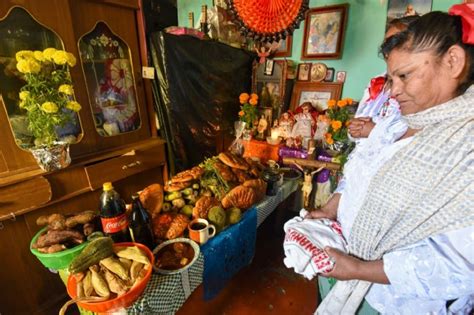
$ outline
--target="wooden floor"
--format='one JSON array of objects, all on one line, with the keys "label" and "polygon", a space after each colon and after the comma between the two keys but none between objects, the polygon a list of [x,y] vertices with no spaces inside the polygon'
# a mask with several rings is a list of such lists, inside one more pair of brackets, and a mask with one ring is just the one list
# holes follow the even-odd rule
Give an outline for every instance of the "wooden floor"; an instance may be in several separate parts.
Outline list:
[{"label": "wooden floor", "polygon": [[296,274],[291,270],[286,268],[283,263],[283,222],[297,214],[280,208],[269,217],[260,227],[257,234],[256,255],[251,265],[240,271],[220,293],[217,297],[210,301],[203,301],[203,290],[202,285],[196,289],[176,315],[200,314],[213,315],[224,315],[291,314],[296,315],[313,314],[316,308],[318,294],[316,280],[309,281]]}]

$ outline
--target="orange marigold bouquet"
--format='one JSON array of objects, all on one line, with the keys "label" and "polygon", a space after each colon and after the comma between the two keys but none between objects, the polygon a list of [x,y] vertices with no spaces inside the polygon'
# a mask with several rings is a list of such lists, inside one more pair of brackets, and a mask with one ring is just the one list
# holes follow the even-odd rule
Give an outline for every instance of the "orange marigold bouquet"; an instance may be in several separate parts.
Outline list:
[{"label": "orange marigold bouquet", "polygon": [[248,126],[245,128],[252,129],[254,121],[256,121],[258,116],[257,103],[258,105],[258,95],[254,93],[250,94],[246,93],[240,93],[239,100],[241,105],[241,109],[239,113],[239,120],[245,122]]},{"label": "orange marigold bouquet", "polygon": [[334,144],[335,141],[342,142],[348,142],[348,137],[347,128],[349,124],[350,117],[350,113],[348,109],[347,110],[347,105],[352,105],[353,100],[351,98],[348,98],[337,101],[332,99],[327,101],[328,108],[326,114],[329,120],[329,126],[328,131],[325,135],[325,142],[330,145]]}]

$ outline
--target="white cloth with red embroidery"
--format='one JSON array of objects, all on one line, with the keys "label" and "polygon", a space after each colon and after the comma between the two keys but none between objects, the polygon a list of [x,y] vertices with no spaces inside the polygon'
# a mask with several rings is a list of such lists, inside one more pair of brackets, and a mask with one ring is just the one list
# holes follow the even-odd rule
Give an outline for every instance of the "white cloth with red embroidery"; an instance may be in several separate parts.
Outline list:
[{"label": "white cloth with red embroidery", "polygon": [[303,219],[308,212],[303,208],[298,216],[285,223],[284,230],[286,234],[283,245],[285,254],[284,263],[287,268],[294,268],[295,272],[302,275],[309,280],[313,279],[317,274],[330,272],[334,267],[334,261],[325,253],[324,248],[329,246],[347,253],[347,244],[342,234],[341,227],[337,221],[326,219]]}]

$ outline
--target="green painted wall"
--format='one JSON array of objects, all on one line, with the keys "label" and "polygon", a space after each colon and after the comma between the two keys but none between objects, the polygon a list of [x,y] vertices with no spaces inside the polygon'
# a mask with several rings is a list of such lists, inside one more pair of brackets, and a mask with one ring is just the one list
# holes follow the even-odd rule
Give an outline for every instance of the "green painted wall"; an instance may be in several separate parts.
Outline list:
[{"label": "green painted wall", "polygon": [[[310,0],[310,8],[345,3],[349,3],[348,23],[345,36],[344,47],[342,59],[336,60],[310,60],[307,62],[323,62],[329,67],[335,68],[335,71],[347,71],[346,80],[343,90],[343,97],[350,97],[359,100],[370,78],[384,71],[385,67],[385,63],[382,59],[378,57],[378,48],[383,38],[385,28],[388,0]],[[194,11],[195,21],[199,20],[200,12],[200,8],[202,4],[212,5],[212,0],[178,0],[178,13],[179,25],[188,26],[188,12]],[[293,42],[292,55],[289,59],[300,62],[304,29],[304,22],[302,22],[299,29],[294,32]],[[451,5],[462,2],[459,0],[433,0],[432,10],[436,10],[447,11]]]}]

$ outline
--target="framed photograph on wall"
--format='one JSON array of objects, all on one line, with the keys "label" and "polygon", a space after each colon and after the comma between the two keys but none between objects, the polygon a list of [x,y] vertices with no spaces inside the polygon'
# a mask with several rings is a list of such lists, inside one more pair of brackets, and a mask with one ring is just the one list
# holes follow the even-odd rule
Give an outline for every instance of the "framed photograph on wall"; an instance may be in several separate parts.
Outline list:
[{"label": "framed photograph on wall", "polygon": [[300,81],[309,81],[310,79],[310,77],[311,63],[302,63],[298,65],[298,69],[297,80]]},{"label": "framed photograph on wall", "polygon": [[333,68],[327,68],[326,77],[325,75],[324,82],[332,82],[334,81],[335,69]]},{"label": "framed photograph on wall", "polygon": [[335,82],[331,83],[319,82],[296,82],[294,86],[291,101],[290,109],[293,110],[305,102],[311,102],[313,107],[319,111],[327,110],[327,100],[332,99],[338,100],[341,96],[342,92],[342,83]]},{"label": "framed photograph on wall", "polygon": [[344,37],[347,20],[347,16],[348,4],[341,4],[310,9],[307,13],[305,21],[302,55],[301,59],[341,59]]},{"label": "framed photograph on wall", "polygon": [[336,74],[336,82],[341,82],[341,83],[345,82],[346,76],[346,71],[338,71]]},{"label": "framed photograph on wall", "polygon": [[287,38],[286,39],[282,39],[278,42],[268,43],[264,46],[268,49],[266,50],[271,49],[272,53],[274,57],[290,57],[292,54],[292,36],[287,36]]},{"label": "framed photograph on wall", "polygon": [[422,15],[427,13],[431,11],[432,7],[432,0],[388,0],[387,19],[387,24],[394,19],[403,17],[407,16],[418,15]]},{"label": "framed photograph on wall", "polygon": [[265,59],[265,62],[264,75],[268,76],[272,76],[273,72],[274,64],[274,60],[272,59],[267,59],[269,58]]}]

